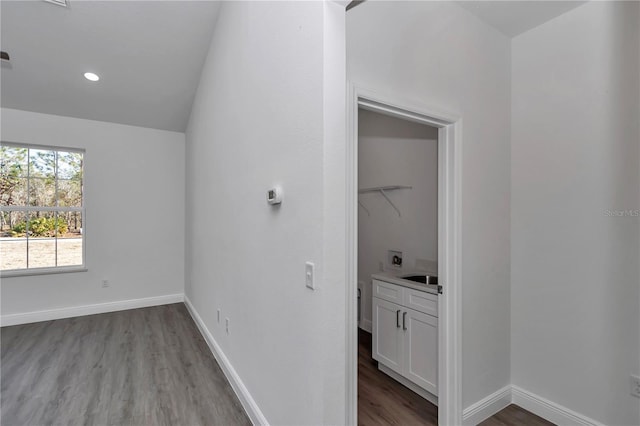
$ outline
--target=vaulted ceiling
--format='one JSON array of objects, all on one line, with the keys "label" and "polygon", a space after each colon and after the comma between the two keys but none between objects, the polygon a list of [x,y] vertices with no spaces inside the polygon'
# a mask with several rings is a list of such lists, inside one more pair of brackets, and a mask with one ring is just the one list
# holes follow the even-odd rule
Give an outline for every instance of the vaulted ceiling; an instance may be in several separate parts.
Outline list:
[{"label": "vaulted ceiling", "polygon": [[[185,130],[218,12],[219,2],[205,1],[88,1],[70,0],[67,8],[42,1],[4,1],[0,2],[2,50],[10,53],[10,64],[3,63],[1,70],[1,106],[10,108],[177,131]],[[90,82],[82,76],[88,70],[101,76],[99,82]]]},{"label": "vaulted ceiling", "polygon": [[561,1],[557,0],[553,1],[536,0],[532,1],[486,1],[476,0],[474,1],[456,1],[456,4],[466,9],[488,24],[494,27],[504,34],[510,37],[514,37],[546,22],[564,13],[587,2],[585,1]]},{"label": "vaulted ceiling", "polygon": [[[183,132],[186,128],[193,100],[220,6],[218,1],[128,1],[100,0],[92,1],[68,0],[68,7],[63,7],[40,0],[1,0],[0,5],[1,20],[0,43],[3,51],[10,52],[11,63],[2,62],[0,105],[4,107]],[[580,1],[457,1],[459,5],[510,37],[517,35],[584,3]],[[100,75],[99,82],[90,82],[82,76],[87,71]]]}]

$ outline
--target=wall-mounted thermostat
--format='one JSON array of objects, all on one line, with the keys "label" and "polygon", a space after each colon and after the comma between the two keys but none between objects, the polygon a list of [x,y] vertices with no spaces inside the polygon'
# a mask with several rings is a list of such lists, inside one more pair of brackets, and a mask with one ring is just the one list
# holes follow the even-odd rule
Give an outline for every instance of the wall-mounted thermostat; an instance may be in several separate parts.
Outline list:
[{"label": "wall-mounted thermostat", "polygon": [[268,190],[267,195],[267,199],[268,203],[272,205],[279,204],[282,202],[283,196],[283,192],[281,188],[279,187],[275,187],[273,188]]}]

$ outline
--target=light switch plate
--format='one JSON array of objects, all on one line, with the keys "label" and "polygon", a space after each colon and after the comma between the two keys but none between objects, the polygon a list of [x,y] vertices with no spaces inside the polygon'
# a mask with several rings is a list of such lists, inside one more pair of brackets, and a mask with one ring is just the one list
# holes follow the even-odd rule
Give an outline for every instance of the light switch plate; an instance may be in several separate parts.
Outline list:
[{"label": "light switch plate", "polygon": [[309,289],[315,290],[314,264],[311,262],[306,262],[305,267],[305,281],[306,287],[311,288]]},{"label": "light switch plate", "polygon": [[631,375],[631,395],[640,398],[640,378],[639,376]]}]

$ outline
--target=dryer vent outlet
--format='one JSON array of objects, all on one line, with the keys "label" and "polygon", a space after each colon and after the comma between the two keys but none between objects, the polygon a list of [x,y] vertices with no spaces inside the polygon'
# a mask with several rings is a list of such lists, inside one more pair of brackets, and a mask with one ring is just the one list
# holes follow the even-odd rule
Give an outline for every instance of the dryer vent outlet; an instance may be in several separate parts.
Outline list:
[{"label": "dryer vent outlet", "polygon": [[403,260],[401,251],[392,250],[388,250],[388,263],[390,267],[398,269],[402,268],[402,262]]}]

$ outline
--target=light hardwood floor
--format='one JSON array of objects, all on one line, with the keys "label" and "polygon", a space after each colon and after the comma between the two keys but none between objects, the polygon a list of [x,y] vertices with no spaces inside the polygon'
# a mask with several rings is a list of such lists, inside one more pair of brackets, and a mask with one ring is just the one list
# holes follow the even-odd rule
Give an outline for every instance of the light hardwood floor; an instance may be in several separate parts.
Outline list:
[{"label": "light hardwood floor", "polygon": [[[359,329],[358,384],[358,422],[360,426],[372,426],[395,425],[401,426],[420,425],[437,426],[437,407],[383,373],[378,370],[376,361],[371,358],[371,334]],[[553,424],[515,405],[510,406],[483,422],[480,426],[553,426]]]},{"label": "light hardwood floor", "polygon": [[250,425],[249,420],[184,305],[180,304],[169,305],[1,328],[1,424],[10,426],[51,424],[68,425]]}]

